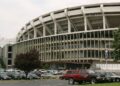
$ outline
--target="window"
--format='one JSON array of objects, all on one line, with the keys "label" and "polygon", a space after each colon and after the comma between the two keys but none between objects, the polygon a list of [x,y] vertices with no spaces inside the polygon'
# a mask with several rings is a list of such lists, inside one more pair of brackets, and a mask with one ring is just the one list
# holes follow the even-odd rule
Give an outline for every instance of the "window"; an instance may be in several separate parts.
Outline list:
[{"label": "window", "polygon": [[12,58],[12,53],[8,53],[8,58]]},{"label": "window", "polygon": [[8,52],[11,52],[12,50],[12,46],[8,46]]},{"label": "window", "polygon": [[8,60],[8,65],[11,65],[12,63],[12,61],[10,60]]}]

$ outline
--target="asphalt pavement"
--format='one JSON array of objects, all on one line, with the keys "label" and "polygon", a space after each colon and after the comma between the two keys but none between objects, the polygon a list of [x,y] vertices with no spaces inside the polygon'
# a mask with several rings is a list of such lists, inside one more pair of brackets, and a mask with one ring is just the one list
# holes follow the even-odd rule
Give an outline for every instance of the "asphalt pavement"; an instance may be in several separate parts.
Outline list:
[{"label": "asphalt pavement", "polygon": [[[0,82],[0,86],[72,86],[67,84],[69,83],[65,80],[53,79],[52,79],[44,79],[40,80],[1,80]],[[73,86],[77,86],[79,85],[75,85]]]}]

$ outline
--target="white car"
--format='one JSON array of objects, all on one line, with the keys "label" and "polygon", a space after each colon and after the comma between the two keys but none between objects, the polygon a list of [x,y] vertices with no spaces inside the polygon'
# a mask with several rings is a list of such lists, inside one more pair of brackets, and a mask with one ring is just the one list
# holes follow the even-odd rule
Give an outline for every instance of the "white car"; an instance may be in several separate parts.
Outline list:
[{"label": "white car", "polygon": [[55,78],[55,75],[54,75],[50,73],[45,73],[41,74],[41,77],[44,78]]},{"label": "white car", "polygon": [[31,72],[29,74],[28,72],[27,79],[40,79],[40,77],[35,74]]}]

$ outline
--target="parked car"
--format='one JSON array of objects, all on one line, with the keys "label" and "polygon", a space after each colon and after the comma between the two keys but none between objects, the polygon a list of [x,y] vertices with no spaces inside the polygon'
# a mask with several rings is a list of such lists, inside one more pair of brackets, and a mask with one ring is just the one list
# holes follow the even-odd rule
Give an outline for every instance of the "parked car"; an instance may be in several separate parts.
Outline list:
[{"label": "parked car", "polygon": [[26,75],[24,71],[19,71],[19,78],[21,79],[25,79],[26,77]]},{"label": "parked car", "polygon": [[19,72],[15,71],[7,71],[7,75],[13,79],[21,79],[20,74]]},{"label": "parked car", "polygon": [[64,74],[59,77],[61,79],[63,79],[68,80],[71,76],[76,70],[67,70]]},{"label": "parked car", "polygon": [[3,80],[10,80],[12,78],[10,77],[5,73],[7,72],[1,72],[0,75],[0,79]]},{"label": "parked car", "polygon": [[56,78],[55,75],[54,75],[50,73],[45,73],[41,74],[41,77],[44,78]]},{"label": "parked car", "polygon": [[95,71],[90,70],[86,70],[83,69],[79,70],[68,70],[64,75],[59,78],[68,80],[69,85],[70,84],[74,84],[76,82],[81,83],[85,82],[89,82],[93,84],[94,83],[96,82],[96,76],[94,72]]},{"label": "parked car", "polygon": [[31,72],[35,74],[40,77],[41,77],[41,71],[37,70],[35,70],[33,71]]},{"label": "parked car", "polygon": [[47,73],[47,70],[43,69],[38,70],[42,73],[41,74]]},{"label": "parked car", "polygon": [[99,82],[106,82],[106,80],[105,73],[103,72],[95,72],[96,77],[96,81]]},{"label": "parked car", "polygon": [[105,77],[107,81],[112,82],[120,82],[120,76],[114,73],[110,72],[105,72]]},{"label": "parked car", "polygon": [[29,74],[28,72],[27,79],[40,79],[40,77],[35,74],[31,72]]}]

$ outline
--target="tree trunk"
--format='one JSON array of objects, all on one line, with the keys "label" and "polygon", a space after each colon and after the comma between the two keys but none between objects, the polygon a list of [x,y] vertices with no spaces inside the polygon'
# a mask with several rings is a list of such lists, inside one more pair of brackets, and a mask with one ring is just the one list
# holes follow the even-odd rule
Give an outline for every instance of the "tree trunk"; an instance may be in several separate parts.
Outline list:
[{"label": "tree trunk", "polygon": [[27,71],[25,72],[26,76],[26,80],[29,72]]}]

